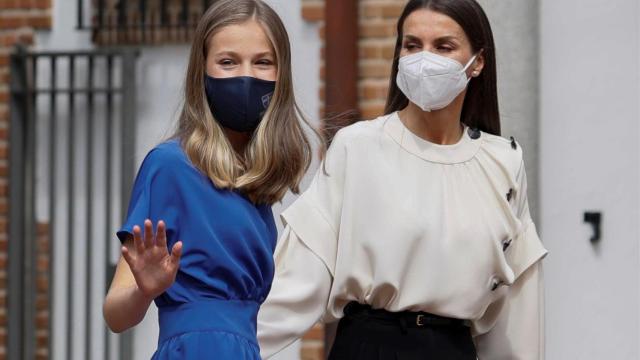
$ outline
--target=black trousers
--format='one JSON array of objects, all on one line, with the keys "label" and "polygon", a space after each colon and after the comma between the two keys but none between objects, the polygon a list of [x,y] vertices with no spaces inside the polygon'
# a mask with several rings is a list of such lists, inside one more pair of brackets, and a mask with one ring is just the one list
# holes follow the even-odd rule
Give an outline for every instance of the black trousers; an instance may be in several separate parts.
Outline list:
[{"label": "black trousers", "polygon": [[470,328],[459,320],[449,319],[423,313],[392,313],[381,310],[373,310],[368,307],[356,304],[355,308],[350,304],[345,311],[345,316],[339,323],[335,341],[328,360],[476,360],[476,350],[471,335]]}]

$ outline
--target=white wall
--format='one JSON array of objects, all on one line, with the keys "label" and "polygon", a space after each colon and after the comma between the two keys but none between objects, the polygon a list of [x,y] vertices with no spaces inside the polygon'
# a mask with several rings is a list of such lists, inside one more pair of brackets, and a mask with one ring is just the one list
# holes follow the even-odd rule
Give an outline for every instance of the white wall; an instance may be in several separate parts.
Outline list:
[{"label": "white wall", "polygon": [[[541,183],[542,235],[551,253],[546,260],[547,304],[547,358],[551,360],[578,359],[638,359],[640,291],[639,212],[640,185],[639,108],[639,12],[637,0],[598,1],[594,0],[541,0],[540,48],[541,71]],[[583,211],[592,209],[603,211],[603,237],[600,245],[594,247],[588,242],[592,230],[582,222]]]},{"label": "white wall", "polygon": [[[136,167],[140,164],[146,152],[169,135],[179,110],[180,98],[188,53],[188,45],[173,45],[169,46],[142,47],[137,69],[137,112]],[[319,86],[318,76],[320,49],[320,41],[316,25],[306,24],[301,17],[301,0],[267,0],[281,16],[287,27],[292,43],[294,80],[299,104],[312,120],[317,121],[319,108],[318,92]],[[38,32],[35,47],[39,50],[68,50],[89,49],[93,47],[89,32],[76,31],[76,1],[53,1],[53,27],[51,31]],[[134,334],[134,359],[149,359],[157,343],[157,310],[152,306],[143,323],[136,327]],[[65,276],[58,276],[54,306],[54,328],[59,335],[65,333],[65,297]],[[94,334],[100,334],[102,324],[101,309],[102,298],[95,297],[93,306]],[[64,275],[66,260],[66,251],[63,243],[56,250],[56,272]],[[298,359],[299,344],[295,344],[280,356],[279,360]],[[279,213],[296,197],[289,194],[282,203],[275,206],[274,210],[280,230]],[[64,336],[54,338],[54,352],[64,351]],[[67,190],[60,186],[59,198],[62,207],[66,207]],[[104,275],[96,268],[97,285],[95,291],[99,293]],[[97,337],[94,343],[94,352],[97,356],[102,350],[102,340]],[[72,333],[82,337],[82,327],[74,325]],[[115,235],[111,245],[115,255],[119,251]],[[84,241],[77,248],[78,254],[85,254]],[[79,275],[74,286],[82,286],[84,279]],[[58,233],[60,238],[64,238],[66,229],[61,226]],[[43,179],[39,185],[40,191],[47,192]],[[80,356],[82,350],[77,342],[75,353]],[[47,68],[39,70],[40,75],[46,78]],[[83,298],[77,298],[80,307],[83,303]],[[111,224],[115,233],[117,224]],[[39,208],[47,209],[44,202]],[[60,77],[66,78],[63,69]],[[83,259],[76,261],[80,267]],[[83,202],[81,193],[78,202]],[[43,215],[46,219],[46,211],[42,210]],[[307,176],[303,189],[309,180]],[[43,148],[40,153],[47,154]]]}]

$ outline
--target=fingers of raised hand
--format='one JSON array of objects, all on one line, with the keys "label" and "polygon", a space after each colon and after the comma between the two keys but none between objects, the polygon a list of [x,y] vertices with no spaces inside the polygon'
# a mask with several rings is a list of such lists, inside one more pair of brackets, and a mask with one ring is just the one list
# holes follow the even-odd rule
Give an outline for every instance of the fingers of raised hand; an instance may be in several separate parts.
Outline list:
[{"label": "fingers of raised hand", "polygon": [[176,270],[180,260],[182,253],[182,247],[183,245],[181,241],[177,241],[172,248],[171,253],[171,262],[175,267],[176,265]]},{"label": "fingers of raised hand", "polygon": [[156,246],[166,249],[167,245],[166,236],[166,226],[164,222],[165,221],[160,220],[157,225],[156,234]]},{"label": "fingers of raised hand", "polygon": [[154,245],[154,241],[153,224],[151,220],[147,219],[144,223],[144,246],[145,248],[149,248],[153,246]]},{"label": "fingers of raised hand", "polygon": [[140,227],[136,224],[133,228],[134,249],[135,248],[137,253],[140,254],[144,253],[144,242],[142,238],[142,235]]},{"label": "fingers of raised hand", "polygon": [[121,248],[121,252],[123,257],[131,269],[134,265],[135,258],[134,260],[134,258],[129,251],[129,250],[126,246],[122,246]]}]

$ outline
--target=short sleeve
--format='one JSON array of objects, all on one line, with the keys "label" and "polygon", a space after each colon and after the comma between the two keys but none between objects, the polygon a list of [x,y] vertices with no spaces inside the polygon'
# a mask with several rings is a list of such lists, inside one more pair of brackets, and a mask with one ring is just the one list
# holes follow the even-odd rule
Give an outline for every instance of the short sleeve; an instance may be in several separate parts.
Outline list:
[{"label": "short sleeve", "polygon": [[346,167],[346,149],[343,131],[338,131],[329,149],[308,190],[303,193],[282,215],[283,222],[290,227],[299,237],[302,242],[314,253],[318,256],[327,267],[332,276],[334,276],[338,240],[342,210]]},{"label": "short sleeve", "polygon": [[520,167],[516,176],[516,182],[518,187],[514,199],[514,210],[516,215],[520,221],[520,226],[512,243],[506,250],[505,254],[507,262],[514,273],[515,279],[525,272],[528,268],[547,255],[547,251],[538,235],[536,227],[530,215],[527,192],[527,181],[524,161],[521,161]]},{"label": "short sleeve", "polygon": [[135,225],[142,227],[146,219],[150,219],[155,226],[161,219],[166,225],[168,238],[172,239],[177,229],[180,201],[180,187],[178,181],[178,172],[179,162],[176,155],[166,150],[156,148],[145,157],[136,177],[132,191],[126,217],[124,223],[116,234],[122,243],[131,236]]}]

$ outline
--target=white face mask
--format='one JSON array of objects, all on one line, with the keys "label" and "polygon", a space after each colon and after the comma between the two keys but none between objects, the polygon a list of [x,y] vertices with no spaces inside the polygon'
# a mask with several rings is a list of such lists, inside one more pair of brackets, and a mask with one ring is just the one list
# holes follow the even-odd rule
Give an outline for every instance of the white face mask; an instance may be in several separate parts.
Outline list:
[{"label": "white face mask", "polygon": [[401,57],[399,61],[399,67],[396,82],[398,86],[408,99],[425,111],[439,110],[449,105],[466,87],[470,79],[466,74],[466,70],[475,60],[477,55],[473,56],[466,66],[455,60],[426,51]]}]

